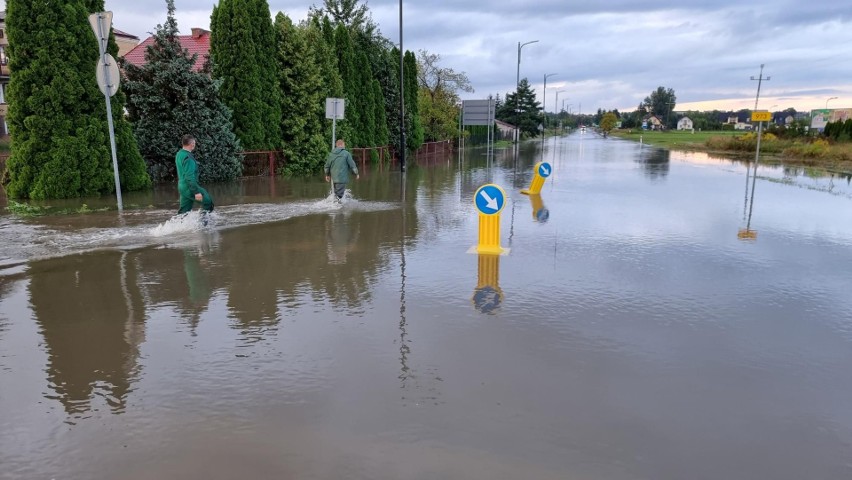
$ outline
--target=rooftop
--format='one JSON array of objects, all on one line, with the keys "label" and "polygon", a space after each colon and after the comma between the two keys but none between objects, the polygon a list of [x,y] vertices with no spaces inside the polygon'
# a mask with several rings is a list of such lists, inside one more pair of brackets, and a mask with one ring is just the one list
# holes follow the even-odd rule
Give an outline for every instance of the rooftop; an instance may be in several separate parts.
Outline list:
[{"label": "rooftop", "polygon": [[[177,37],[182,47],[187,50],[189,55],[198,54],[192,70],[198,72],[202,70],[209,55],[210,45],[210,31],[199,28],[192,28],[192,35],[180,35]],[[125,55],[124,58],[127,62],[136,66],[141,66],[145,64],[145,56],[146,48],[154,43],[153,37],[149,37],[140,43]]]}]

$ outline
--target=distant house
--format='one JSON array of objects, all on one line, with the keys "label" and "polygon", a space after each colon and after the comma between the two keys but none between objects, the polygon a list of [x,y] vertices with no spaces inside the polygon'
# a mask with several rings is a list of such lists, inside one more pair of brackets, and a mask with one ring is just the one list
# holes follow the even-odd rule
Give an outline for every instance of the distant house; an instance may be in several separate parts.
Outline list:
[{"label": "distant house", "polygon": [[694,127],[693,122],[689,117],[683,116],[678,122],[677,126],[677,130],[692,130]]},{"label": "distant house", "polygon": [[649,115],[643,118],[642,125],[643,129],[657,130],[661,130],[663,128],[663,124],[661,120],[655,115]]},{"label": "distant house", "polygon": [[118,57],[122,57],[135,48],[139,43],[140,39],[136,36],[117,29],[113,28],[114,37],[119,49],[118,53]]},{"label": "distant house", "polygon": [[734,129],[737,130],[751,131],[754,128],[752,124],[748,123],[740,122],[738,122],[734,124]]},{"label": "distant house", "polygon": [[[210,31],[200,28],[192,28],[192,35],[181,35],[177,36],[178,40],[183,48],[188,51],[189,55],[198,54],[192,70],[198,72],[202,71],[209,58],[210,42]],[[136,66],[141,66],[145,64],[145,54],[146,48],[154,43],[153,37],[150,37],[137,45],[123,57],[129,63]]]},{"label": "distant house", "polygon": [[503,140],[511,140],[514,138],[515,126],[505,122],[498,120],[494,120],[497,128],[497,138]]}]

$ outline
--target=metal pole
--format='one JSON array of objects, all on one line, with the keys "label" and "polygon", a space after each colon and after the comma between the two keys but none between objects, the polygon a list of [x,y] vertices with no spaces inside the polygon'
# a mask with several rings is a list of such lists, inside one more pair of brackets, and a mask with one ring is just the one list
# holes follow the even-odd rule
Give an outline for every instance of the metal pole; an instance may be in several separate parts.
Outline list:
[{"label": "metal pole", "polygon": [[534,43],[538,43],[538,40],[522,43],[518,42],[517,59],[516,85],[515,108],[515,141],[519,143],[519,127],[518,123],[519,97],[519,71],[521,60],[521,50],[523,46]]},{"label": "metal pole", "polygon": [[835,96],[827,99],[825,103],[825,108],[827,111],[828,107],[828,102],[835,99],[839,99],[837,98],[839,97]]},{"label": "metal pole", "polygon": [[401,172],[406,172],[406,152],[405,129],[404,88],[404,60],[403,37],[403,1],[399,0],[399,26],[400,32],[399,36],[400,48],[400,140],[400,160]]},{"label": "metal pole", "polygon": [[[123,205],[118,167],[115,137],[111,106],[110,92],[112,87],[112,83],[109,72],[109,65],[107,65],[105,45],[104,41],[107,35],[103,31],[103,24],[100,20],[98,23],[99,37],[99,46],[100,54],[104,64],[105,84],[107,85],[105,96],[110,143],[113,167],[118,210],[123,212]],[[104,19],[103,14],[99,13],[97,18]]]},{"label": "metal pole", "polygon": [[331,145],[332,151],[335,147],[336,135],[336,127],[337,109],[338,101],[339,100],[335,99],[331,102],[333,102],[333,129],[332,134]]}]

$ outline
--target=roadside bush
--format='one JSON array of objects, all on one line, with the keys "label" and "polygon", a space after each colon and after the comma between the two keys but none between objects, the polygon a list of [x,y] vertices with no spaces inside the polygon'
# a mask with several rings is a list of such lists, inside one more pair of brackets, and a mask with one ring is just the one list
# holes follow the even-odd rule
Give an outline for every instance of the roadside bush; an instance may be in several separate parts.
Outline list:
[{"label": "roadside bush", "polygon": [[824,157],[829,154],[830,150],[829,142],[823,139],[818,139],[809,143],[796,142],[791,146],[783,151],[785,155],[813,158],[819,158]]}]

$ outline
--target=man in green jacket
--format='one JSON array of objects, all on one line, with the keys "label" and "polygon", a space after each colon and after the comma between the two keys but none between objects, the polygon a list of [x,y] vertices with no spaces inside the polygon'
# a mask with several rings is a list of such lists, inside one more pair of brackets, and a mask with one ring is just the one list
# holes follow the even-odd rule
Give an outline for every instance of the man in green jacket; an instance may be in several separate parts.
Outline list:
[{"label": "man in green jacket", "polygon": [[191,211],[195,201],[202,202],[202,208],[205,212],[209,212],[213,211],[214,207],[213,201],[209,193],[198,184],[198,174],[197,163],[192,153],[196,145],[196,139],[191,135],[184,135],[182,139],[182,148],[176,155],[176,163],[178,178],[178,187],[180,195],[180,206],[178,214],[182,214]]},{"label": "man in green jacket", "polygon": [[346,185],[350,179],[349,175],[350,171],[359,179],[359,175],[358,170],[350,153],[345,150],[345,141],[339,138],[336,142],[336,148],[331,151],[325,164],[325,180],[333,182],[334,192],[339,202],[341,200],[345,192]]}]

